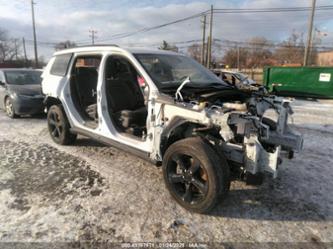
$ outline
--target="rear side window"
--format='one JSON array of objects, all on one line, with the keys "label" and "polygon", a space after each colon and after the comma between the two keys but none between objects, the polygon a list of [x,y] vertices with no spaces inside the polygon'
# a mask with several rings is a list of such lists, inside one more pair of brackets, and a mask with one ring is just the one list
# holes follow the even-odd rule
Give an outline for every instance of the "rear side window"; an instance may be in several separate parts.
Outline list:
[{"label": "rear side window", "polygon": [[72,57],[72,54],[63,54],[65,55],[60,55],[56,56],[50,72],[51,74],[59,76],[65,76],[67,72],[69,65],[69,63]]}]

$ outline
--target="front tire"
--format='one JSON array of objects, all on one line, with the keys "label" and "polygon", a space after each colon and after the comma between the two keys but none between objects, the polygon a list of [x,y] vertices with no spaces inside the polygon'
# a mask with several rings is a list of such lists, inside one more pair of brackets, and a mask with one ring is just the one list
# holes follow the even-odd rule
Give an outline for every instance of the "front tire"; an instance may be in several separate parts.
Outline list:
[{"label": "front tire", "polygon": [[166,152],[163,159],[163,173],[166,186],[170,193],[181,206],[191,211],[201,213],[207,213],[221,200],[225,198],[229,190],[230,182],[230,178],[229,167],[226,160],[218,155],[209,144],[197,136],[196,138],[187,138],[176,142],[169,147]]},{"label": "front tire", "polygon": [[13,119],[17,117],[16,112],[15,114],[15,109],[12,101],[10,97],[7,97],[5,101],[5,108],[7,116]]},{"label": "front tire", "polygon": [[54,142],[61,145],[67,145],[72,144],[76,141],[77,135],[70,132],[70,126],[65,113],[61,105],[54,105],[52,106],[51,106],[48,112],[47,117],[48,129],[51,137]]}]

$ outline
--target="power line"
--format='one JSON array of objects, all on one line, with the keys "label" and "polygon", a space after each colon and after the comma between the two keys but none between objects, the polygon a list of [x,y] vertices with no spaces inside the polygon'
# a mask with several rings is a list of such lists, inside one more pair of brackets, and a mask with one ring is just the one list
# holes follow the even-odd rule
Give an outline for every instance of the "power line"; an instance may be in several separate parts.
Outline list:
[{"label": "power line", "polygon": [[[280,44],[284,41],[271,40],[267,40],[267,44],[259,43],[261,42],[243,41],[238,41],[225,39],[221,40],[222,39],[215,38],[212,42],[224,44],[224,46],[232,47],[236,46],[231,44],[248,45],[257,46],[259,45],[265,47],[287,47],[290,45],[284,45]],[[191,39],[193,40],[180,41],[170,42],[170,44],[177,45],[185,45],[190,44],[189,46],[193,44],[200,43],[203,41],[200,39]],[[124,44],[124,46],[137,47],[159,46],[161,44],[159,43],[127,43],[129,44]],[[331,46],[327,46],[332,43],[321,43],[321,46],[312,46],[312,48],[325,49],[333,49],[333,47]],[[39,42],[37,43],[41,46],[48,47],[53,47],[58,43],[44,42]],[[33,44],[33,40],[25,39],[26,43]],[[303,47],[305,46],[298,45],[298,47]]]},{"label": "power line", "polygon": [[[237,44],[240,45],[248,45],[257,46],[259,45],[265,47],[286,47],[291,46],[304,47],[304,45],[290,45],[280,44],[284,42],[282,41],[266,40],[266,43],[261,42],[249,41],[240,41],[224,39],[223,40],[221,39],[216,38],[212,40],[215,42],[220,43],[226,45],[234,46],[234,48]],[[180,44],[192,44],[199,43],[201,42],[200,38],[195,40],[180,41],[174,42],[170,42],[170,43],[175,45]],[[312,46],[315,48],[333,48],[332,46]],[[234,45],[229,45],[231,44],[236,44]]]},{"label": "power line", "polygon": [[[243,9],[214,9],[214,13],[252,13],[269,12],[267,13],[276,12],[290,12],[307,11],[311,11],[312,9],[312,7],[288,7],[284,8],[258,8],[254,9],[249,8]],[[323,6],[317,6],[315,9],[319,11],[322,10],[331,10],[333,9],[333,5],[327,5]]]},{"label": "power line", "polygon": [[[237,45],[239,48],[252,49],[259,46],[262,48],[272,49],[281,48],[295,48],[304,49],[304,45],[300,44],[298,45],[294,45],[282,44],[282,42],[277,41],[273,41],[267,40],[267,43],[247,41],[225,40],[218,39],[214,39],[213,44],[219,43],[221,47],[218,49],[225,50],[232,48],[237,49]],[[174,42],[170,42],[170,44],[177,46],[179,48],[187,48],[194,45],[200,45],[202,41],[200,38],[196,40],[178,41]],[[127,47],[125,46],[133,47],[157,47],[161,44],[159,43],[144,43],[140,44],[128,44],[124,46]],[[314,49],[327,50],[333,49],[333,47],[331,46],[313,46],[310,48]]]},{"label": "power line", "polygon": [[[189,20],[199,17],[200,17],[210,12],[212,10],[207,10],[202,12],[185,18],[177,19],[177,20],[166,23],[159,25],[146,28],[143,28],[136,31],[116,34],[106,39],[101,40],[101,42],[109,41],[117,39],[120,39],[135,35],[144,33],[150,31],[166,27],[167,26],[175,24]],[[248,9],[214,9],[213,12],[218,14],[225,13],[248,13],[269,12],[279,12],[302,11],[308,11],[312,9],[309,7],[290,7],[288,8],[270,8]],[[324,6],[318,6],[317,5],[316,10],[333,10],[333,5],[326,5]]]},{"label": "power line", "polygon": [[206,11],[191,16],[179,19],[166,23],[150,27],[140,29],[136,31],[121,33],[110,36],[110,38],[101,40],[99,41],[103,42],[116,39],[119,39],[135,35],[140,33],[144,33],[150,31],[158,29],[171,25],[175,24],[189,20],[199,17],[208,12]]},{"label": "power line", "polygon": [[[120,39],[140,34],[154,30],[160,29],[171,25],[183,22],[206,15],[211,10],[207,10],[184,18],[183,18],[162,24],[154,26],[142,28],[138,30],[129,32],[120,33],[116,34],[104,39],[98,40],[101,42],[105,42],[117,39]],[[243,9],[214,9],[213,12],[215,14],[222,14],[220,13],[226,14],[231,13],[235,14],[248,13],[256,13],[265,12],[269,13],[286,12],[309,11],[312,9],[309,7],[289,7],[287,8],[265,8],[249,9],[251,8]],[[333,10],[333,5],[326,5],[324,6],[317,6],[315,10]],[[48,45],[53,46],[59,42],[53,41],[39,41],[38,44]],[[77,44],[83,44],[87,43],[92,40],[79,40],[75,41]],[[30,40],[25,40],[28,42]]]},{"label": "power line", "polygon": [[[267,40],[267,43],[257,42],[247,41],[249,42],[242,41],[226,40],[214,39],[214,42],[219,42],[217,43],[223,44],[223,46],[235,47],[238,45],[252,46],[252,48],[255,46],[267,47],[276,48],[284,48],[291,47],[300,48],[304,48],[304,45],[293,45],[283,44],[283,42],[275,42]],[[322,49],[333,49],[333,47],[331,46],[311,46],[311,48]]]}]

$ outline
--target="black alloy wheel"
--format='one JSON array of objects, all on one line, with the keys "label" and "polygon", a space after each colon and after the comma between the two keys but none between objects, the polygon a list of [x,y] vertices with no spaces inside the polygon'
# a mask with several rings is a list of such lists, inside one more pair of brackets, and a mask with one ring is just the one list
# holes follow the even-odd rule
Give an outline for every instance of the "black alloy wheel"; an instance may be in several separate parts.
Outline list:
[{"label": "black alloy wheel", "polygon": [[185,154],[176,152],[172,157],[170,164],[168,168],[168,178],[170,185],[173,190],[181,200],[187,203],[192,204],[197,203],[203,200],[206,196],[209,184],[206,171],[202,166],[199,160],[195,157]]},{"label": "black alloy wheel", "polygon": [[5,101],[5,108],[7,116],[11,118],[15,118],[17,115],[16,116],[14,106],[11,99],[9,98],[11,97],[7,97]]},{"label": "black alloy wheel", "polygon": [[220,200],[227,194],[230,185],[229,168],[226,161],[219,157],[215,151],[205,142],[201,138],[198,137],[194,138],[189,138],[181,140],[171,145],[167,150],[163,159],[163,172],[166,185],[169,191],[179,204],[188,209],[195,212],[204,213],[210,211],[216,204]]},{"label": "black alloy wheel", "polygon": [[49,132],[53,141],[58,144],[65,145],[71,144],[75,142],[77,135],[70,132],[70,127],[67,119],[63,110],[61,106],[55,105],[49,109],[47,116],[48,126],[48,128]]}]

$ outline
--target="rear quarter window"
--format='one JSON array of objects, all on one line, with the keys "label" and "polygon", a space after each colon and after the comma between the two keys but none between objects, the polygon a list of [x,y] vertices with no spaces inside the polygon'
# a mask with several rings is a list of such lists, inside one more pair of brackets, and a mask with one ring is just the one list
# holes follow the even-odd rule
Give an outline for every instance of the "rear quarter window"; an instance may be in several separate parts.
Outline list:
[{"label": "rear quarter window", "polygon": [[69,63],[72,57],[72,54],[63,54],[65,55],[60,55],[56,56],[53,64],[51,68],[50,73],[53,75],[61,76],[65,76],[67,74],[68,66],[69,68]]}]

